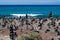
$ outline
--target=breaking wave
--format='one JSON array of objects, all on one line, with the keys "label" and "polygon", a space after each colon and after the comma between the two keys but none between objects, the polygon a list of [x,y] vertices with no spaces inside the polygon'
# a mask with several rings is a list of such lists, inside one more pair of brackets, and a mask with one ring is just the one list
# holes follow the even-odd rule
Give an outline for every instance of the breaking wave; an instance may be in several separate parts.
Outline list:
[{"label": "breaking wave", "polygon": [[[26,16],[26,14],[11,14],[13,16],[18,16],[18,17],[22,16]],[[35,16],[42,15],[44,14],[27,14],[29,16]]]}]

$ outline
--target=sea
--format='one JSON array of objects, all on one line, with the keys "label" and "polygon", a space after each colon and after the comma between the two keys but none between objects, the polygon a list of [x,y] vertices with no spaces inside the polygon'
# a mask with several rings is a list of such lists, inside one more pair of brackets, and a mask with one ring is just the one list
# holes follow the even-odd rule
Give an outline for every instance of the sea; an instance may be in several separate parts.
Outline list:
[{"label": "sea", "polygon": [[53,17],[57,17],[60,18],[60,5],[0,5],[0,16],[6,16],[10,17],[13,16],[19,16],[17,17],[21,16],[25,16],[26,14],[30,16],[31,16],[35,17],[33,16],[38,17],[44,17],[42,18],[47,17],[48,17],[48,16],[50,13],[51,10],[52,12]]}]

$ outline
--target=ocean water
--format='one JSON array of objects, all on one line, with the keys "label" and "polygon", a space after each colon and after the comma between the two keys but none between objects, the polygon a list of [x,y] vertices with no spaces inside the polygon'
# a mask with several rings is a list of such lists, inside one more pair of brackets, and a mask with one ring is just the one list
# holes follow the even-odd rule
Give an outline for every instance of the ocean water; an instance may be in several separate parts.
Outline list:
[{"label": "ocean water", "polygon": [[51,10],[53,12],[51,13],[55,16],[53,17],[60,17],[60,5],[0,5],[0,15],[4,16],[2,15],[7,15],[18,14],[16,15],[22,14],[20,15],[27,14],[33,14],[31,15],[39,14],[40,16],[47,17],[49,14]]}]

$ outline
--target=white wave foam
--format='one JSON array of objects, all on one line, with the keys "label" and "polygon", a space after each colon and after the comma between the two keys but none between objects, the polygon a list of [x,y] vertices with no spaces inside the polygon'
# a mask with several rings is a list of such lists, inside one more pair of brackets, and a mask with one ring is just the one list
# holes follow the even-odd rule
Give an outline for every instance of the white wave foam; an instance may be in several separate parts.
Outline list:
[{"label": "white wave foam", "polygon": [[[10,15],[17,16],[19,17],[20,16],[26,16],[26,14],[12,14]],[[27,14],[29,16],[33,16],[42,15],[44,14]]]},{"label": "white wave foam", "polygon": [[28,16],[34,16],[41,15],[43,14],[28,14]]},{"label": "white wave foam", "polygon": [[11,14],[11,15],[15,16],[19,16],[17,17],[22,16],[26,16],[26,14]]}]

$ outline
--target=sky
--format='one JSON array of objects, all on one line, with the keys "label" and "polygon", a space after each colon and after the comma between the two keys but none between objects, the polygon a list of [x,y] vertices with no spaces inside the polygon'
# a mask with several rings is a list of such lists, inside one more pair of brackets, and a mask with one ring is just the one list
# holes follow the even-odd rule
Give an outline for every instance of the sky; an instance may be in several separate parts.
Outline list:
[{"label": "sky", "polygon": [[60,5],[60,0],[0,0],[0,5]]}]

